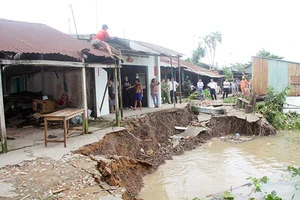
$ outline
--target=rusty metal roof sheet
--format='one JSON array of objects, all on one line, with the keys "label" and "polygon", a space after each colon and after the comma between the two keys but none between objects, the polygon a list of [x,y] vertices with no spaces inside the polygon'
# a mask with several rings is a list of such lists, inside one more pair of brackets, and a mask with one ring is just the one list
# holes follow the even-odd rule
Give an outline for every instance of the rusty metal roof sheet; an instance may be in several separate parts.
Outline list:
[{"label": "rusty metal roof sheet", "polygon": [[89,43],[85,41],[81,41],[59,31],[48,26],[43,24],[14,21],[4,19],[0,19],[0,51],[4,52],[23,53],[53,54],[58,54],[68,56],[74,58],[78,60],[82,60],[81,50],[85,49],[89,49],[88,53],[95,56],[106,57],[110,56],[106,50],[102,49],[94,49]]},{"label": "rusty metal roof sheet", "polygon": [[[185,68],[185,70],[190,72],[198,74],[204,76],[206,76],[214,78],[219,78],[224,77],[217,72],[219,71],[212,71],[199,66],[193,64],[183,60],[180,60],[180,66]],[[161,57],[160,59],[161,65],[162,66],[166,67],[170,67],[170,58],[165,57]],[[178,67],[178,59],[172,59],[172,66],[176,68]]]},{"label": "rusty metal roof sheet", "polygon": [[164,55],[165,56],[180,56],[180,57],[184,55],[184,54],[174,51],[164,47],[162,47],[158,45],[144,42],[138,41],[134,41],[134,42],[147,48],[155,52],[156,52],[162,56]]}]

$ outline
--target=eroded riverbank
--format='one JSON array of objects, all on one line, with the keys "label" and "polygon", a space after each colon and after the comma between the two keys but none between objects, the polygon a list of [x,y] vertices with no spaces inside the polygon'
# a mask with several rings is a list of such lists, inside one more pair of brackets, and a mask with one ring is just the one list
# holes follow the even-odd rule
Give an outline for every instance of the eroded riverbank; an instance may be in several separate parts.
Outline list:
[{"label": "eroded riverbank", "polygon": [[[81,147],[73,153],[66,154],[63,158],[57,161],[46,158],[42,158],[31,161],[27,161],[15,166],[8,166],[2,169],[2,173],[0,177],[6,185],[11,186],[11,199],[21,199],[25,197],[29,199],[95,199],[100,198],[105,199],[106,197],[116,199],[136,199],[143,185],[143,177],[148,174],[155,172],[156,169],[167,160],[171,160],[173,155],[181,155],[184,151],[194,149],[200,146],[213,137],[223,136],[238,131],[247,135],[270,135],[275,134],[275,129],[265,122],[263,118],[255,116],[244,116],[242,112],[231,112],[230,115],[215,116],[210,119],[204,119],[191,113],[186,109],[170,109],[133,117],[126,118],[123,123],[125,130],[109,133],[104,136],[100,141]],[[193,131],[180,133],[174,126],[185,127]]]},{"label": "eroded riverbank", "polygon": [[[285,199],[292,199],[292,195],[295,194],[294,199],[300,199],[300,191],[295,189],[295,184],[299,182],[299,178],[292,179],[291,172],[287,171],[287,166],[300,166],[300,157],[298,153],[300,146],[300,132],[293,132],[287,131],[278,133],[276,136],[257,137],[253,140],[243,143],[238,144],[225,142],[215,137],[202,146],[178,156],[174,156],[173,159],[160,166],[157,171],[144,177],[145,186],[140,193],[140,197],[146,200],[173,200],[186,199],[190,200],[196,197],[203,198],[209,195],[216,194],[222,195],[224,191],[228,191],[232,188],[240,187],[237,189],[233,189],[233,193],[236,199],[248,199],[252,189],[248,186],[238,187],[250,182],[247,178],[251,176],[256,177],[266,176],[270,179],[268,184],[262,186],[265,192],[270,192],[274,189],[279,196]],[[264,195],[264,193],[252,193],[250,196],[260,200]],[[208,199],[214,199],[211,195]]]},{"label": "eroded riverbank", "polygon": [[[213,137],[223,136],[237,131],[242,132],[246,135],[269,135],[275,134],[275,129],[267,123],[261,118],[257,118],[256,122],[250,122],[239,118],[235,116],[217,116],[207,121],[199,122],[197,116],[184,109],[172,109],[172,110],[157,112],[146,115],[139,118],[133,118],[125,120],[124,123],[126,130],[110,134],[104,137],[102,141],[82,147],[76,152],[90,157],[98,162],[97,168],[102,174],[101,180],[111,185],[125,187],[126,191],[123,195],[123,199],[134,199],[138,194],[143,185],[142,177],[147,174],[151,173],[167,160],[172,159],[172,156],[181,154],[185,151],[194,149],[204,143],[209,139]],[[171,137],[179,133],[174,129],[175,126],[188,127],[203,127],[202,131],[193,136],[181,137],[178,143],[175,146]]]}]

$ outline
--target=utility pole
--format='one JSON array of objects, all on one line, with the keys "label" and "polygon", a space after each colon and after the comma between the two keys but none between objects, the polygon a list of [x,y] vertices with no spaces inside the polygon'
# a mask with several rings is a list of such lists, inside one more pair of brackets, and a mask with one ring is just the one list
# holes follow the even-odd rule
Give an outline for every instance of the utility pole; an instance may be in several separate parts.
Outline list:
[{"label": "utility pole", "polygon": [[95,0],[96,16],[96,32],[98,32],[98,6],[97,3],[98,5],[97,1],[99,0]]},{"label": "utility pole", "polygon": [[71,10],[74,23],[76,35],[78,40],[79,36],[78,35],[76,23],[73,10],[72,5],[71,3],[69,6]]}]

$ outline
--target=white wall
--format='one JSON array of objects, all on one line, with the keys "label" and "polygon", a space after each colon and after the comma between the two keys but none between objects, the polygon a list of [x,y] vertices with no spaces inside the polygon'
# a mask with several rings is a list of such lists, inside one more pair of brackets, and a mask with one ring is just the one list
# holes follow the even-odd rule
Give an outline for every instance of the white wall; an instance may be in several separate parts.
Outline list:
[{"label": "white wall", "polygon": [[[285,105],[285,107],[300,107],[300,97],[296,97],[296,96],[294,97],[286,97],[286,100],[287,104],[291,104],[289,105]],[[300,109],[284,109],[283,111],[286,113],[290,111],[293,112],[293,111],[299,114],[300,114]]]},{"label": "white wall", "polygon": [[109,106],[108,97],[108,93],[106,93],[106,96],[105,96],[101,112],[100,114],[100,108],[103,97],[105,90],[107,82],[107,73],[103,68],[99,67],[98,67],[96,68],[95,69],[95,79],[96,99],[97,117],[109,114]]},{"label": "white wall", "polygon": [[[161,80],[160,69],[160,60],[158,56],[149,56],[149,58],[136,57],[132,57],[133,61],[133,62],[128,63],[127,61],[126,63],[126,56],[124,56],[124,63],[121,65],[129,65],[142,66],[146,66],[147,78],[147,84],[148,82],[147,88],[147,92],[148,100],[147,98],[148,103],[148,107],[154,107],[153,101],[151,95],[151,90],[150,86],[152,78],[155,78],[160,81]],[[154,71],[155,73],[154,66],[158,67],[157,68],[157,76],[154,76]],[[161,100],[160,89],[160,85],[159,87],[159,103],[161,104],[160,98]]]}]

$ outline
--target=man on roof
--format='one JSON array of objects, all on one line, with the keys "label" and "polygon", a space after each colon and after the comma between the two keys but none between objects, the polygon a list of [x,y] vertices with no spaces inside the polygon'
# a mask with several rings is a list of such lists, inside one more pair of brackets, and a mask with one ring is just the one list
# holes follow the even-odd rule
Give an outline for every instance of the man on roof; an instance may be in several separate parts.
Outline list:
[{"label": "man on roof", "polygon": [[105,23],[104,25],[103,23],[102,30],[99,31],[93,39],[97,39],[101,41],[109,41],[113,39],[108,33],[107,31],[108,27]]},{"label": "man on roof", "polygon": [[110,46],[105,42],[110,41],[114,38],[110,36],[107,31],[108,27],[105,23],[102,27],[102,30],[101,30],[95,35],[91,41],[91,44],[94,48],[99,49],[103,47],[108,51],[111,56],[112,54],[112,52]]}]

